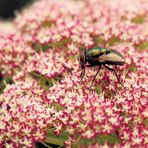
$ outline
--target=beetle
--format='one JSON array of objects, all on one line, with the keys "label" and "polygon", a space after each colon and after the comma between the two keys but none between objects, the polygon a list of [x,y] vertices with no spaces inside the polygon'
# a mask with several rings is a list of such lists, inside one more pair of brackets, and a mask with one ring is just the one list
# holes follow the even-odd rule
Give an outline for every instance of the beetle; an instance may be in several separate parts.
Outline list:
[{"label": "beetle", "polygon": [[112,49],[106,48],[96,47],[98,48],[93,48],[86,50],[80,50],[79,63],[81,67],[82,71],[83,70],[81,74],[82,77],[80,82],[82,82],[83,79],[85,75],[85,67],[93,67],[97,66],[99,67],[94,77],[90,86],[90,89],[93,84],[95,79],[99,72],[102,67],[103,66],[109,70],[110,71],[114,72],[115,75],[119,83],[124,87],[122,83],[121,83],[119,78],[117,74],[115,69],[112,68],[109,67],[109,65],[115,65],[115,68],[116,68],[117,65],[122,65],[120,66],[124,65],[125,61],[124,57],[117,51]]}]

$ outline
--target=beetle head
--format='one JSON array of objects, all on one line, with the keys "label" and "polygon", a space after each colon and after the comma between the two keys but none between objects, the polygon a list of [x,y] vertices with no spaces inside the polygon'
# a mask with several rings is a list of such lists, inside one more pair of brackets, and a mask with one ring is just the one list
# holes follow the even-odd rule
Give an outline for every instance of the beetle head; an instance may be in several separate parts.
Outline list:
[{"label": "beetle head", "polygon": [[79,60],[79,64],[80,64],[82,69],[84,69],[85,66],[84,66],[86,62],[86,54],[85,50],[80,50]]}]

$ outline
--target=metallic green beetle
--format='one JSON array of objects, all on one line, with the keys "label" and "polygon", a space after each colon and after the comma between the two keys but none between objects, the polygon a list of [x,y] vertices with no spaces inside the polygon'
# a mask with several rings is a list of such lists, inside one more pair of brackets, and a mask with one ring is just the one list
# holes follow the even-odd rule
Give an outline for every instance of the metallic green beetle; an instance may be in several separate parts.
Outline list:
[{"label": "metallic green beetle", "polygon": [[116,65],[114,66],[120,65],[124,65],[125,61],[124,57],[118,52],[116,50],[105,48],[98,47],[96,48],[92,48],[88,50],[84,50],[80,52],[79,62],[83,71],[81,74],[82,76],[81,81],[82,81],[85,75],[85,67],[90,67],[99,66],[99,68],[92,81],[92,83],[90,87],[90,89],[93,84],[96,77],[99,72],[99,71],[102,67],[103,66],[109,70],[114,72],[117,79],[120,84],[124,87],[122,83],[121,83],[115,70],[115,69],[108,67],[108,65]]}]

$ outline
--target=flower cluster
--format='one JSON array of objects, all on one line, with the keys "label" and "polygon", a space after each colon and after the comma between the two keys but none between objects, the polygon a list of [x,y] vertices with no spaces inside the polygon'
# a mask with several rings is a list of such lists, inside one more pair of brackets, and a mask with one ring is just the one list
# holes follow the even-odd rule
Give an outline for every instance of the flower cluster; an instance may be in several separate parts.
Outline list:
[{"label": "flower cluster", "polygon": [[[74,65],[70,60],[63,56],[60,53],[56,52],[55,52],[51,49],[50,48],[47,52],[38,54],[35,54],[34,57],[27,61],[25,65],[24,66],[25,72],[28,73],[33,71],[41,75],[43,75],[48,78],[53,78],[59,75],[63,75],[61,74],[65,72],[63,71],[70,71]],[[29,68],[28,70],[28,65],[30,65]]]},{"label": "flower cluster", "polygon": [[[35,142],[40,142],[47,146],[56,145],[70,147],[130,147],[139,147],[146,148],[148,144],[148,130],[147,126],[148,122],[147,96],[148,88],[148,81],[146,78],[148,74],[148,54],[146,50],[148,47],[148,27],[147,29],[148,17],[147,0],[127,0],[121,1],[115,0],[109,1],[95,0],[73,1],[50,1],[46,0],[35,2],[31,7],[27,8],[16,14],[16,18],[10,23],[13,30],[9,29],[3,32],[0,36],[0,82],[5,83],[6,87],[0,95],[0,147],[34,147]],[[122,66],[116,66],[118,76],[123,86],[119,82],[114,74],[107,69],[103,68],[100,71],[91,88],[90,87],[93,78],[96,73],[98,67],[86,68],[85,76],[81,82],[81,68],[78,61],[79,51],[82,49],[86,49],[98,46],[111,48],[121,53],[125,59],[125,64]],[[13,80],[12,84],[8,84],[4,81],[7,74]],[[0,30],[3,30],[4,23],[0,22]]]},{"label": "flower cluster", "polygon": [[[60,2],[44,1],[38,3],[29,9],[30,11],[26,10],[21,14],[19,14],[15,22],[20,30],[28,34],[32,33],[31,43],[32,42],[49,45],[53,45],[58,46],[59,44],[74,43],[80,46],[81,45],[88,47],[95,45],[103,45],[112,44],[112,42],[118,42],[123,41],[132,43],[136,46],[145,45],[148,40],[148,31],[147,23],[148,19],[146,15],[148,11],[146,6],[148,1],[135,0],[133,5],[133,1],[125,1],[120,3],[116,0],[103,2],[100,0],[92,0],[94,1],[87,0],[83,1],[85,2],[79,1],[74,3],[65,1]],[[25,21],[20,21],[20,15],[23,20]],[[41,11],[44,7],[44,12]],[[39,30],[36,32],[36,28]],[[48,5],[50,7],[45,7]]]},{"label": "flower cluster", "polygon": [[32,50],[33,49],[26,44],[22,36],[18,33],[18,34],[11,33],[8,33],[0,35],[0,69],[2,73],[2,75],[14,75],[23,65],[26,61],[29,55],[32,55],[34,51]]},{"label": "flower cluster", "polygon": [[51,113],[52,108],[46,104],[44,104],[43,94],[44,90],[40,88],[34,80],[29,79],[24,82],[19,82],[7,87],[4,92],[4,93],[1,97],[0,102],[1,110],[1,116],[0,129],[1,133],[0,138],[1,140],[3,139],[4,141],[1,141],[1,144],[5,141],[6,145],[7,148],[8,144],[11,147],[20,147],[18,146],[23,145],[26,147],[32,147],[33,145],[33,141],[37,141],[42,140],[45,138],[45,132],[43,132],[43,129],[49,124],[50,120],[48,120],[49,117]]},{"label": "flower cluster", "polygon": [[[91,69],[87,69],[86,80],[84,80],[82,86],[77,79],[78,75],[77,70],[72,72],[73,75],[66,76],[59,85],[56,85],[51,88],[47,96],[47,100],[52,104],[60,104],[63,108],[64,115],[58,119],[60,117],[56,118],[61,121],[60,130],[58,125],[56,132],[58,135],[64,127],[69,134],[71,138],[67,144],[71,144],[70,145],[76,141],[78,142],[80,137],[85,139],[93,139],[94,137],[96,144],[103,136],[109,138],[113,137],[115,143],[121,143],[118,141],[122,140],[121,146],[125,146],[129,145],[131,147],[138,146],[146,147],[147,143],[147,128],[145,123],[147,120],[147,88],[148,90],[146,77],[148,70],[145,65],[148,57],[146,53],[140,54],[135,52],[133,48],[128,48],[130,47],[120,45],[120,48],[129,61],[124,68],[119,70],[129,69],[124,72],[121,78],[125,87],[123,90],[113,74],[105,70],[101,70],[99,77],[95,82],[95,85],[93,91],[88,90],[94,73]],[[132,67],[134,64],[137,69],[136,74],[132,72]],[[95,138],[99,135],[98,139]],[[131,139],[131,141],[128,140]]]}]

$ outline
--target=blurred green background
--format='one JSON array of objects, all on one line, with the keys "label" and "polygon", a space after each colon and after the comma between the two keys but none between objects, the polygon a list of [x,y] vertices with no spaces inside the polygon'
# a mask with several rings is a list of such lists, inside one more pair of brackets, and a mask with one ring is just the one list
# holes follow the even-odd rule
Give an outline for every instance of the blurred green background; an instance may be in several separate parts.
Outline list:
[{"label": "blurred green background", "polygon": [[0,18],[6,19],[14,17],[14,11],[17,10],[21,9],[23,6],[29,5],[34,1],[36,0],[0,0]]}]

